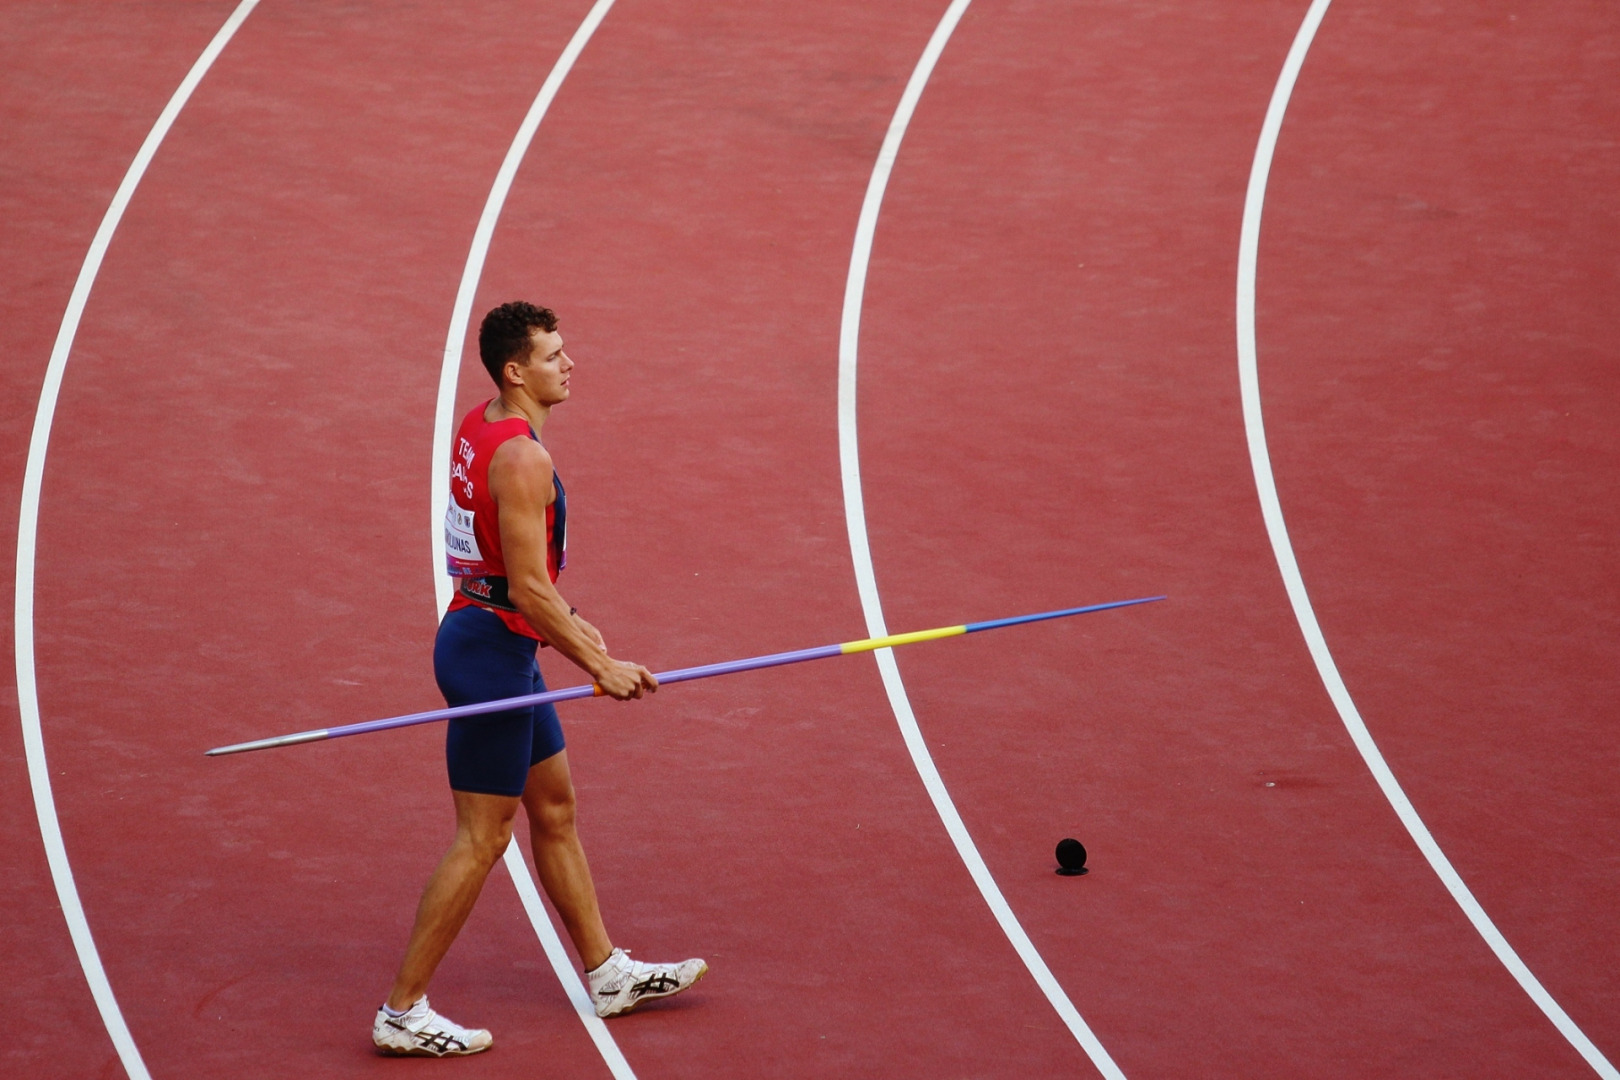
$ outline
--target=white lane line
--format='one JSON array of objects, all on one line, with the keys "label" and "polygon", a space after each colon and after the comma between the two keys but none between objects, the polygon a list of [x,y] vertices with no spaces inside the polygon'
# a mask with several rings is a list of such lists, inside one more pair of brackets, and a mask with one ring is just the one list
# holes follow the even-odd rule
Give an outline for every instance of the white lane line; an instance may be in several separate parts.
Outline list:
[{"label": "white lane line", "polygon": [[[971,0],[953,0],[931,37],[909,80],[880,149],[858,220],[842,312],[839,355],[838,418],[841,469],[847,526],[858,589],[870,637],[888,635],[875,576],[866,526],[857,437],[856,399],[857,349],[865,285],[876,226],[883,196],[908,124],[933,69]],[[1099,1072],[1110,1080],[1124,1080],[1124,1075],[1079,1013],[1019,923],[977,849],[926,747],[891,649],[874,652],[891,707],[916,768],[944,826],[991,912],[1045,996]]]},{"label": "white lane line", "polygon": [[1276,488],[1264,432],[1257,367],[1255,328],[1256,277],[1261,218],[1269,173],[1286,107],[1310,46],[1331,0],[1313,0],[1284,63],[1265,117],[1250,176],[1242,222],[1237,280],[1237,343],[1244,418],[1251,461],[1267,531],[1292,607],[1321,679],[1355,745],[1399,819],[1474,928],[1534,1002],[1600,1077],[1620,1080],[1619,1073],[1544,988],[1498,930],[1449,861],[1399,785],[1359,713],[1339,673],[1316,618],[1288,536]]},{"label": "white lane line", "polygon": [[601,1018],[596,1015],[591,998],[551,921],[514,837],[505,853],[505,863],[529,918],[538,933],[548,960],[580,1018],[590,1034],[605,1062],[616,1080],[634,1080],[635,1075]]},{"label": "white lane line", "polygon": [[445,571],[443,520],[448,506],[450,443],[457,384],[472,309],[493,234],[516,174],[545,115],[580,53],[613,5],[614,0],[597,0],[555,63],[518,130],[499,169],[478,222],[456,296],[443,353],[432,447],[431,540],[436,597],[441,617],[452,597],[454,587]]},{"label": "white lane line", "polygon": [[[555,63],[518,130],[499,169],[478,222],[453,308],[442,359],[433,441],[430,535],[437,607],[441,620],[453,595],[453,586],[445,571],[443,522],[448,503],[450,443],[457,385],[472,308],[494,231],[516,174],[545,115],[576,60],[615,0],[597,0]],[[505,853],[506,865],[532,925],[555,972],[583,1024],[616,1080],[635,1080],[635,1075],[602,1019],[597,1016],[588,993],[548,915],[514,839]]]},{"label": "white lane line", "polygon": [[34,601],[37,534],[43,475],[57,402],[69,357],[88,298],[111,240],[136,189],[162,141],[200,81],[258,1],[242,0],[191,68],[159,116],[127,170],[93,238],[63,316],[42,384],[26,463],[18,525],[14,619],[15,657],[20,718],[31,787],[43,842],[57,895],[82,969],[105,1026],[130,1080],[149,1080],[149,1074],[125,1022],[105,972],[78,894],[58,820],[43,740],[36,679],[34,644]]}]

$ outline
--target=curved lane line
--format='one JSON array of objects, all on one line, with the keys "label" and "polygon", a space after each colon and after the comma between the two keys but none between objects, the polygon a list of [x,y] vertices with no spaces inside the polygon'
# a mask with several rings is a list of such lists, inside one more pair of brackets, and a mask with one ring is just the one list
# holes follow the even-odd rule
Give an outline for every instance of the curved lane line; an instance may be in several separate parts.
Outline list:
[{"label": "curved lane line", "polygon": [[190,69],[149,132],[125,174],[93,238],[65,310],[43,380],[26,463],[19,517],[15,583],[14,631],[18,702],[28,771],[42,839],[56,892],[83,972],[108,1033],[130,1080],[149,1080],[149,1074],[125,1022],[105,972],[76,887],[56,811],[42,733],[35,668],[33,621],[37,535],[43,476],[54,415],[67,363],[88,298],[113,236],[134,193],[157,150],[200,81],[258,1],[242,0]]},{"label": "curved lane line", "polygon": [[[545,115],[581,52],[615,1],[597,0],[555,63],[518,130],[499,169],[478,222],[458,290],[443,353],[435,417],[431,472],[431,542],[437,611],[441,620],[454,593],[445,568],[443,522],[448,503],[450,442],[457,385],[471,310],[497,222],[518,169]],[[549,916],[514,837],[504,855],[506,867],[548,959],[580,1019],[616,1080],[635,1080],[635,1074],[602,1021]]]},{"label": "curved lane line", "polygon": [[1276,488],[1264,432],[1258,378],[1255,327],[1256,274],[1261,218],[1269,172],[1286,107],[1310,46],[1331,0],[1313,0],[1285,61],[1266,114],[1251,171],[1243,215],[1237,275],[1237,342],[1243,413],[1251,461],[1267,531],[1292,607],[1321,679],[1355,745],[1392,808],[1450,894],[1488,946],[1524,990],[1598,1075],[1608,1080],[1620,1080],[1618,1072],[1544,988],[1489,918],[1433,837],[1394,776],[1359,713],[1341,677],[1316,618],[1288,536]]},{"label": "curved lane line", "polygon": [[[903,93],[880,150],[858,220],[842,312],[839,353],[838,418],[841,471],[848,534],[860,598],[870,637],[882,637],[888,634],[875,577],[866,526],[857,437],[856,406],[857,347],[866,278],[881,202],[907,127],[933,69],[971,0],[953,0],[924,50]],[[916,769],[950,837],[994,917],[1045,996],[1101,1074],[1110,1080],[1124,1080],[1124,1075],[1081,1016],[1019,923],[976,847],[926,747],[891,649],[880,649],[874,653],[892,709]]]}]

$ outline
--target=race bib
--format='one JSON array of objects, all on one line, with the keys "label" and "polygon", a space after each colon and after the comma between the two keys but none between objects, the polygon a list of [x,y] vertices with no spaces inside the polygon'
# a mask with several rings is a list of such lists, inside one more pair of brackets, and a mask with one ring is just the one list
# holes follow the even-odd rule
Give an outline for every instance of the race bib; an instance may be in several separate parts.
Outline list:
[{"label": "race bib", "polygon": [[474,512],[460,507],[452,500],[447,508],[445,520],[445,542],[448,573],[453,576],[477,575],[485,572],[483,557],[478,545],[474,528]]}]

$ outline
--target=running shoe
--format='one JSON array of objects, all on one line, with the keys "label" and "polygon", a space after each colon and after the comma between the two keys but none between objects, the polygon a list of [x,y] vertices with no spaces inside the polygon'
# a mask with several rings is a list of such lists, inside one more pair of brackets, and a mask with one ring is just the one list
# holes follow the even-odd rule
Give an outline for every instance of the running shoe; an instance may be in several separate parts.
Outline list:
[{"label": "running shoe", "polygon": [[586,974],[597,1015],[606,1018],[629,1011],[645,1000],[674,995],[689,988],[707,973],[708,965],[701,959],[690,959],[679,963],[665,964],[646,963],[630,959],[627,950],[615,948],[605,962]]},{"label": "running shoe", "polygon": [[403,1015],[393,1017],[380,1007],[374,1022],[373,1035],[374,1044],[383,1054],[440,1057],[474,1054],[488,1049],[492,1044],[492,1035],[488,1030],[464,1028],[433,1011],[424,995]]}]

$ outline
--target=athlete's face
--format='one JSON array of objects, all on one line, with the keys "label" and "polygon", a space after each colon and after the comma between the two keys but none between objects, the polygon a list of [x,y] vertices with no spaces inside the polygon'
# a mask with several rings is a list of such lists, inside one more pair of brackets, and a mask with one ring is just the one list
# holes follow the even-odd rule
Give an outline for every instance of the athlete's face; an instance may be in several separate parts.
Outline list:
[{"label": "athlete's face", "polygon": [[557,332],[536,329],[532,335],[534,346],[527,363],[518,369],[523,383],[538,403],[552,405],[568,400],[569,392],[569,380],[574,364],[564,350],[563,339]]}]

